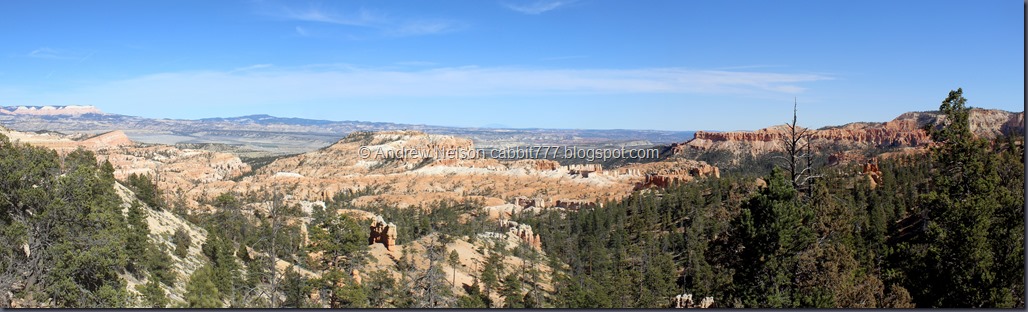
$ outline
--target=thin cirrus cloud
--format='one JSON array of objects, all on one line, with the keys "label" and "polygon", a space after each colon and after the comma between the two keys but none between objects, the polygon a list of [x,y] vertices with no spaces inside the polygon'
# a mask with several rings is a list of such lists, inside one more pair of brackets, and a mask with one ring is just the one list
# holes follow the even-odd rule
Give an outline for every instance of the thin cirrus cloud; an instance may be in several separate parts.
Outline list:
[{"label": "thin cirrus cloud", "polygon": [[63,50],[60,50],[47,47],[41,47],[26,54],[25,56],[32,58],[44,59],[63,60],[82,60],[92,55],[92,53],[86,55],[82,55]]},{"label": "thin cirrus cloud", "polygon": [[347,14],[331,12],[321,8],[314,8],[300,9],[288,7],[282,7],[278,10],[274,11],[267,11],[269,15],[277,16],[283,19],[300,21],[326,23],[351,26],[368,27],[385,24],[386,20],[385,16],[363,8],[359,9],[352,13]]},{"label": "thin cirrus cloud", "polygon": [[335,103],[349,100],[372,99],[400,100],[418,98],[475,97],[531,95],[675,94],[706,94],[755,95],[771,93],[795,94],[807,90],[802,84],[834,78],[820,74],[809,74],[700,70],[676,68],[610,69],[540,69],[505,67],[441,67],[419,70],[406,70],[363,68],[345,65],[320,65],[286,68],[261,64],[228,71],[194,71],[161,73],[91,85],[55,93],[47,98],[36,98],[36,102],[57,102],[68,101],[98,105],[123,107],[141,104],[200,108],[213,106],[240,107],[251,105],[276,105],[294,103]]},{"label": "thin cirrus cloud", "polygon": [[503,6],[509,9],[520,13],[532,15],[537,15],[560,8],[575,2],[571,0],[556,1],[552,0],[537,0],[532,2],[518,3],[502,3]]},{"label": "thin cirrus cloud", "polygon": [[[463,30],[467,25],[462,22],[446,19],[403,18],[393,17],[384,13],[366,8],[362,8],[346,12],[312,6],[305,8],[292,7],[284,5],[274,6],[265,4],[257,10],[259,14],[282,20],[364,28],[378,30],[381,34],[389,36],[410,36],[439,34]],[[294,29],[299,36],[312,36],[310,29],[296,25]]]}]

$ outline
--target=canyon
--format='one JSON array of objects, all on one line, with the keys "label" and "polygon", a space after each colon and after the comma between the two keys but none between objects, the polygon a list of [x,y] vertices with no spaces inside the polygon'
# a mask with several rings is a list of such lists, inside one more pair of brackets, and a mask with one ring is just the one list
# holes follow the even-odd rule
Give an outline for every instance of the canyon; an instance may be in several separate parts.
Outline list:
[{"label": "canyon", "polygon": [[[315,150],[272,158],[268,163],[253,167],[236,153],[177,145],[136,142],[124,131],[62,133],[50,131],[25,132],[0,127],[0,133],[12,141],[50,149],[62,156],[80,148],[94,152],[98,163],[112,165],[115,178],[123,181],[133,174],[151,177],[161,191],[166,205],[195,213],[216,212],[215,198],[228,192],[244,199],[243,210],[254,216],[268,215],[271,202],[264,200],[280,194],[281,204],[298,205],[309,215],[314,206],[324,207],[339,194],[354,194],[347,204],[354,208],[337,211],[351,216],[368,229],[369,255],[376,260],[362,272],[384,270],[397,277],[403,274],[395,269],[399,262],[413,263],[416,270],[427,270],[430,264],[425,258],[403,259],[404,255],[423,255],[442,238],[433,233],[408,242],[398,240],[398,225],[364,209],[385,205],[406,209],[428,209],[432,203],[446,201],[478,205],[467,218],[484,215],[492,222],[491,230],[472,236],[447,238],[443,251],[456,254],[458,261],[447,270],[452,273],[452,292],[461,292],[481,276],[477,266],[488,256],[487,247],[499,242],[507,249],[522,245],[541,253],[545,241],[531,226],[514,221],[513,217],[550,210],[565,212],[586,209],[602,209],[605,202],[620,200],[637,191],[665,188],[702,179],[719,179],[723,168],[688,157],[688,153],[726,151],[734,155],[758,155],[781,152],[786,126],[776,126],[749,132],[695,132],[693,140],[669,145],[673,155],[656,161],[632,163],[611,167],[596,163],[563,164],[549,159],[499,160],[468,155],[409,153],[404,151],[475,151],[483,148],[472,138],[413,130],[357,131]],[[809,130],[813,146],[830,147],[829,164],[856,163],[863,166],[858,174],[873,188],[883,182],[877,159],[921,153],[934,143],[924,128],[945,120],[936,112],[911,112],[884,123],[857,123]],[[971,130],[978,136],[991,138],[1024,131],[1024,113],[976,109],[971,111]],[[161,244],[170,245],[171,231],[183,227],[198,245],[205,241],[205,231],[167,210],[147,210],[147,219],[153,235]],[[172,259],[178,276],[187,277],[203,262],[199,247],[190,247],[186,257]],[[49,113],[96,115],[90,108],[5,109],[2,113],[44,117]],[[672,299],[674,307],[710,307],[713,303],[709,297],[695,303],[688,293]],[[321,276],[298,264],[277,258],[276,269],[283,273],[290,267],[307,277]],[[184,278],[167,288],[171,299],[182,300],[185,289]],[[287,219],[288,224],[301,223],[302,242],[308,245],[307,228],[309,217]],[[115,185],[126,206],[133,196],[125,186]],[[528,259],[509,256],[505,261],[510,266],[523,265]],[[130,291],[145,281],[126,275]],[[544,280],[540,287],[551,292],[552,281]],[[359,284],[362,273],[354,270],[351,277]],[[553,271],[547,265],[539,264],[540,271]]]}]

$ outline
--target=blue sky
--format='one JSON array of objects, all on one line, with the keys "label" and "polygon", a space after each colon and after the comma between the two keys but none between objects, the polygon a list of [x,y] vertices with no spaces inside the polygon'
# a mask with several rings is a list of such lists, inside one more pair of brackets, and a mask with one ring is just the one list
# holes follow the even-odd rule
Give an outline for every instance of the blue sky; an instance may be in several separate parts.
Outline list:
[{"label": "blue sky", "polygon": [[906,111],[936,110],[948,91],[962,86],[971,106],[1022,111],[1024,106],[1024,2],[1020,1],[628,1],[599,0],[326,1],[0,1],[0,105],[96,105],[106,112],[151,117],[184,118],[224,117],[257,114],[335,120],[357,120],[459,126],[502,125],[520,127],[614,129],[707,130],[756,129],[788,121],[794,98],[798,98],[801,124],[814,127],[858,121],[887,121]]}]

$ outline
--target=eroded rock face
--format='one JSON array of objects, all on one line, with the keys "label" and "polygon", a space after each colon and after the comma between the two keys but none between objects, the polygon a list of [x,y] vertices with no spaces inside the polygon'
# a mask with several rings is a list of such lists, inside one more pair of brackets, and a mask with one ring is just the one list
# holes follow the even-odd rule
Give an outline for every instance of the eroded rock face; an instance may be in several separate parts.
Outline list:
[{"label": "eroded rock face", "polygon": [[487,206],[502,204],[515,197],[531,198],[534,202],[522,201],[520,205],[549,206],[559,199],[614,200],[630,194],[645,172],[642,168],[627,167],[623,170],[604,170],[599,164],[565,167],[552,160],[530,160],[502,161],[494,159],[469,158],[397,159],[379,157],[379,151],[426,150],[436,148],[475,149],[469,140],[447,136],[433,135],[412,131],[394,131],[390,132],[352,134],[329,147],[305,154],[279,159],[236,183],[234,191],[241,194],[258,193],[274,186],[287,187],[297,200],[327,200],[338,192],[355,191],[371,186],[390,186],[378,194],[362,196],[352,201],[354,205],[392,204],[401,207],[414,207],[437,201],[482,201]]},{"label": "eroded rock face", "polygon": [[871,189],[875,189],[878,185],[882,183],[882,175],[880,170],[879,170],[877,158],[871,158],[863,165],[862,173],[868,177]]},{"label": "eroded rock face", "polygon": [[187,207],[195,208],[199,206],[198,201],[204,199],[212,199],[221,194],[232,190],[235,186],[233,179],[250,172],[250,166],[235,155],[201,150],[181,149],[164,145],[156,146],[125,147],[96,150],[98,161],[108,161],[114,166],[116,179],[126,179],[130,174],[147,175],[156,178],[158,187],[164,192],[164,200],[169,203],[180,198],[184,200]]},{"label": "eroded rock face", "polygon": [[633,172],[647,172],[644,176],[644,180],[636,185],[635,190],[650,188],[665,188],[675,183],[685,183],[690,182],[698,178],[720,178],[720,171],[718,167],[710,165],[705,162],[685,159],[673,159],[667,161],[627,166],[621,170]]},{"label": "eroded rock face", "polygon": [[519,224],[518,222],[501,219],[499,223],[500,228],[508,231],[510,235],[516,236],[519,239],[526,244],[538,250],[541,250],[541,239],[539,235],[534,233],[531,226],[526,224]]},{"label": "eroded rock face", "polygon": [[646,178],[642,184],[638,188],[640,189],[652,187],[659,188],[666,188],[676,183],[683,183],[691,181],[691,177],[687,175],[669,175],[651,174],[646,176]]},{"label": "eroded rock face", "polygon": [[[891,121],[882,123],[871,123],[863,122],[819,129],[810,129],[811,143],[815,146],[835,146],[852,149],[896,147],[918,147],[925,146],[932,142],[929,135],[923,128],[930,124],[941,125],[945,120],[945,116],[939,112],[912,112],[903,114]],[[687,149],[710,150],[727,150],[739,153],[749,153],[753,155],[783,151],[782,138],[788,134],[788,128],[784,126],[776,126],[754,131],[724,132],[711,132],[699,131],[695,133],[694,139],[682,144],[675,144],[672,149],[674,153],[682,153]],[[990,138],[1006,134],[1024,132],[1024,113],[1014,113],[998,110],[972,109],[969,118],[972,132],[981,137]]]},{"label": "eroded rock face", "polygon": [[394,247],[396,244],[396,238],[397,234],[396,229],[396,225],[392,223],[386,223],[384,219],[380,216],[377,216],[370,226],[370,230],[369,245],[380,243],[384,245],[388,251],[394,251]]}]

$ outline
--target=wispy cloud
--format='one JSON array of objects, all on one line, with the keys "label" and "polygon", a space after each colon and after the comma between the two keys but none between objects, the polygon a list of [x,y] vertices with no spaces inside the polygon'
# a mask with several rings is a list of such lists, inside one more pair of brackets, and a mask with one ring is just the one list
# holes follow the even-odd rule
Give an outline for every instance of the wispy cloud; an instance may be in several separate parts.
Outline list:
[{"label": "wispy cloud", "polygon": [[[312,5],[305,8],[286,5],[275,5],[262,2],[257,10],[259,14],[281,20],[347,26],[377,30],[380,34],[390,36],[410,36],[439,34],[461,30],[468,24],[454,20],[395,17],[379,11],[366,8],[361,8],[353,10],[339,10]],[[294,29],[299,36],[312,36],[310,29],[297,25]]]},{"label": "wispy cloud", "polygon": [[391,35],[400,36],[426,35],[439,34],[458,31],[463,29],[468,26],[464,23],[451,20],[412,20],[393,25],[386,29],[386,33]]},{"label": "wispy cloud", "polygon": [[575,2],[574,0],[536,0],[532,2],[514,3],[506,3],[508,2],[501,3],[504,7],[517,12],[525,14],[536,15],[557,9]]},{"label": "wispy cloud", "polygon": [[787,67],[783,65],[766,65],[760,64],[762,65],[750,65],[732,66],[717,68],[720,70],[748,70],[762,68],[774,68]]},{"label": "wispy cloud", "polygon": [[385,16],[367,9],[362,8],[352,12],[346,13],[336,12],[320,8],[311,7],[305,9],[301,9],[284,6],[277,10],[269,13],[283,19],[299,21],[314,22],[363,27],[369,27],[385,23]]},{"label": "wispy cloud", "polygon": [[445,67],[417,70],[363,68],[346,65],[309,66],[286,68],[260,64],[227,71],[198,71],[159,73],[135,78],[85,86],[64,92],[52,93],[39,101],[47,103],[73,102],[127,107],[135,103],[203,108],[214,106],[241,107],[251,105],[277,105],[293,103],[333,103],[347,100],[534,95],[673,94],[721,94],[740,95],[793,94],[806,91],[806,83],[834,79],[828,75],[810,74],[701,70],[677,68],[605,69],[543,69],[500,67]]},{"label": "wispy cloud", "polygon": [[435,66],[439,64],[435,62],[425,61],[403,61],[401,62],[397,62],[394,64],[399,66],[416,67],[422,67]]},{"label": "wispy cloud", "polygon": [[80,62],[92,56],[94,52],[86,54],[77,53],[65,50],[60,50],[47,47],[41,47],[26,54],[25,56],[32,58],[62,60],[77,60]]},{"label": "wispy cloud", "polygon": [[546,57],[541,59],[541,60],[546,61],[559,61],[563,60],[580,59],[587,58],[590,56],[586,55],[570,55],[566,56],[562,56]]},{"label": "wispy cloud", "polygon": [[253,65],[247,66],[239,68],[234,69],[228,72],[229,74],[234,73],[248,71],[260,69],[264,68],[268,68],[274,66],[271,64],[255,64]]}]

